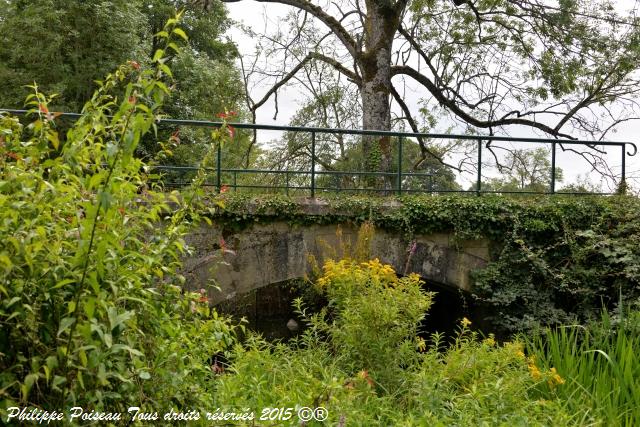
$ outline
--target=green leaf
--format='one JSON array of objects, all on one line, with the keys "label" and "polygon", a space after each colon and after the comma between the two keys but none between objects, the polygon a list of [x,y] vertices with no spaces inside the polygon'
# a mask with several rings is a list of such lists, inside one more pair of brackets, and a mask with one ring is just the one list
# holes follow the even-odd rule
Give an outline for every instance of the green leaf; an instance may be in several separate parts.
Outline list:
[{"label": "green leaf", "polygon": [[78,353],[78,356],[83,367],[87,367],[88,361],[86,353],[84,350],[85,349],[80,349]]},{"label": "green leaf", "polygon": [[111,333],[105,333],[102,337],[103,341],[107,347],[107,348],[111,348],[113,344],[113,341]]},{"label": "green leaf", "polygon": [[52,131],[48,133],[47,137],[50,142],[51,142],[53,147],[57,150],[59,146],[59,140],[58,133],[54,131]]},{"label": "green leaf", "polygon": [[89,319],[93,319],[94,315],[96,300],[94,297],[88,297],[84,302],[83,308],[85,313]]},{"label": "green leaf", "polygon": [[177,35],[183,39],[183,40],[188,41],[188,37],[184,31],[180,28],[174,28],[172,31],[172,33]]},{"label": "green leaf", "polygon": [[159,69],[166,75],[170,77],[173,77],[173,74],[171,70],[166,64],[160,63],[158,66]]},{"label": "green leaf", "polygon": [[60,281],[56,283],[57,284],[53,286],[52,289],[57,289],[62,287],[68,284],[73,283],[76,281],[73,279],[64,279]]},{"label": "green leaf", "polygon": [[57,334],[58,337],[68,329],[75,323],[76,319],[77,318],[71,317],[65,317],[60,321],[60,325]]},{"label": "green leaf", "polygon": [[162,49],[158,49],[155,53],[152,60],[153,62],[157,62],[160,61],[161,57],[162,59],[164,55],[164,50]]}]

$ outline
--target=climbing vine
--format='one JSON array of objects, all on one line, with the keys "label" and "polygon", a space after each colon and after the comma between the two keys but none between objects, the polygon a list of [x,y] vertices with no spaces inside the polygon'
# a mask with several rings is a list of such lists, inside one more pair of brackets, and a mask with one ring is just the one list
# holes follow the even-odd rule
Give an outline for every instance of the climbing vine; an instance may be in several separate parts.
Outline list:
[{"label": "climbing vine", "polygon": [[486,238],[491,241],[492,261],[484,268],[473,273],[473,298],[487,307],[494,329],[507,333],[533,328],[538,325],[585,320],[597,314],[602,306],[614,310],[620,300],[633,304],[640,295],[640,243],[640,201],[635,197],[545,196],[512,198],[497,196],[407,196],[396,198],[338,195],[317,200],[295,199],[281,195],[253,196],[239,193],[224,195],[224,207],[210,212],[218,222],[238,230],[256,222],[285,221],[299,225],[373,222],[376,227],[407,235],[449,232],[459,240]]}]

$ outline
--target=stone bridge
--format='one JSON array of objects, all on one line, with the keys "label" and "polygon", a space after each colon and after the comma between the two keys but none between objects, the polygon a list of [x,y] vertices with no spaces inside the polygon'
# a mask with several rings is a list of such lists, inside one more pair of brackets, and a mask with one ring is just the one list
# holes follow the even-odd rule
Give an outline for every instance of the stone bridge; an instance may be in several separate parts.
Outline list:
[{"label": "stone bridge", "polygon": [[[342,230],[342,240],[356,242],[357,227],[348,223],[329,225],[297,225],[281,221],[254,224],[236,232],[224,231],[224,241],[229,251],[222,255],[220,245],[223,231],[220,227],[203,225],[189,235],[187,241],[194,249],[194,253],[185,261],[184,270],[188,288],[195,290],[206,287],[209,279],[214,278],[221,291],[209,288],[209,296],[213,302],[217,303],[271,284],[304,277],[310,270],[308,255],[314,255],[320,262],[328,247],[339,248],[338,227]],[[489,260],[489,240],[456,241],[451,234],[442,233],[413,236],[410,242],[406,236],[377,228],[371,244],[371,255],[384,263],[392,265],[399,274],[416,273],[426,280],[452,289],[471,290],[469,275],[470,271],[484,266]],[[408,249],[414,239],[416,243],[415,252],[410,257]]]}]

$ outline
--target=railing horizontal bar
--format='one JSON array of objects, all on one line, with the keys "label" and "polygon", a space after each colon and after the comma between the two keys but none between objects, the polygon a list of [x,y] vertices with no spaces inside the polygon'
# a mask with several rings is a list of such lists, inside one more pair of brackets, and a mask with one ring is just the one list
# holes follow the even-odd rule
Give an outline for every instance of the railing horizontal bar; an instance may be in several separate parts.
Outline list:
[{"label": "railing horizontal bar", "polygon": [[[185,166],[153,165],[147,165],[146,167],[150,169],[157,169],[176,170],[197,171],[201,169],[201,168],[197,167],[189,166]],[[217,169],[208,167],[206,168],[202,168],[204,170],[210,171],[214,171]]]},{"label": "railing horizontal bar", "polygon": [[543,195],[560,194],[575,195],[579,194],[590,195],[611,195],[614,193],[599,193],[595,192],[591,193],[573,192],[557,192],[553,193],[549,192],[521,191],[510,191],[488,190],[483,190],[482,193],[493,194],[532,194]]},{"label": "railing horizontal bar", "polygon": [[[548,138],[516,137],[481,135],[470,135],[404,132],[369,130],[356,130],[336,128],[307,127],[271,125],[244,123],[228,123],[238,129],[266,130],[339,134],[368,135],[376,136],[415,137],[442,139],[496,141],[515,142],[548,143],[554,142],[563,144],[574,145],[607,146],[619,146],[632,145],[637,152],[637,146],[633,142],[617,141],[572,140]],[[163,118],[156,121],[161,124],[186,125],[200,127],[220,127],[222,122],[215,121],[193,120]],[[28,110],[0,109],[0,111],[18,115],[26,115]],[[78,118],[82,116],[77,113],[59,113],[64,117]]]},{"label": "railing horizontal bar", "polygon": [[438,175],[430,173],[410,172],[402,172],[402,176],[405,177],[409,176],[410,177],[433,177]]},{"label": "railing horizontal bar", "polygon": [[329,187],[316,187],[317,190],[330,191],[337,191],[341,192],[350,191],[375,192],[384,192],[388,193],[392,192],[388,189],[377,188],[351,188]]},{"label": "railing horizontal bar", "polygon": [[289,186],[277,186],[263,185],[259,185],[239,184],[234,186],[233,184],[224,184],[223,182],[222,187],[235,188],[258,188],[277,189],[281,189],[298,190],[296,189],[305,190],[309,190],[312,188],[309,186],[295,186],[297,187]]},{"label": "railing horizontal bar", "polygon": [[450,193],[471,194],[477,194],[477,190],[448,190],[428,189],[403,189],[403,193],[422,193],[420,194],[429,193]]},{"label": "railing horizontal bar", "polygon": [[[221,173],[245,173],[254,174],[267,173],[272,174],[309,175],[311,171],[281,170],[255,169],[221,169]],[[347,171],[316,171],[316,174],[325,175],[348,175],[359,176],[363,175],[382,176],[396,176],[397,172],[369,172]],[[197,171],[199,167],[183,166],[176,166],[155,165],[147,167],[154,169]],[[426,177],[431,177],[436,175],[425,173],[417,173],[403,172],[403,176]],[[211,171],[215,171],[215,168],[204,168],[204,170]]]},{"label": "railing horizontal bar", "polygon": [[398,174],[394,172],[378,172],[372,171],[368,172],[356,171],[316,171],[316,174],[329,175],[343,175],[366,176],[395,176]]}]

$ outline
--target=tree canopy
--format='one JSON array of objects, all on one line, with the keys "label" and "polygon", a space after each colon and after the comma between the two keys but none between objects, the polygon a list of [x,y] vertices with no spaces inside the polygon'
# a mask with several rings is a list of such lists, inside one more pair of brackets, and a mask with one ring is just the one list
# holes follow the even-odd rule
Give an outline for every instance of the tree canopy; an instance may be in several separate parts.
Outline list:
[{"label": "tree canopy", "polygon": [[[266,35],[263,53],[273,59],[280,52],[283,63],[270,62],[259,76],[271,79],[273,86],[262,98],[250,103],[250,109],[257,109],[278,93],[282,86],[296,79],[315,62],[326,63],[357,88],[362,103],[362,128],[390,130],[394,114],[416,132],[423,130],[428,116],[441,116],[442,122],[466,132],[504,133],[515,127],[526,127],[542,135],[561,138],[605,138],[621,123],[639,117],[637,97],[640,90],[638,70],[640,55],[640,21],[633,12],[620,11],[612,1],[552,0],[355,0],[322,1],[302,0],[254,0],[263,3],[277,3],[292,6],[292,12],[273,34]],[[407,103],[404,95],[417,86],[421,103],[417,109]],[[392,152],[387,141],[381,139],[379,143],[384,159],[380,168],[388,167]],[[430,154],[426,141],[419,140],[424,159]]]},{"label": "tree canopy", "polygon": [[104,0],[87,2],[78,0],[6,0],[7,5],[0,10],[0,108],[21,108],[28,90],[25,86],[36,82],[44,92],[58,94],[53,107],[65,111],[79,111],[96,88],[95,80],[101,79],[120,64],[130,61],[149,64],[158,47],[153,35],[161,31],[166,21],[175,14],[176,9],[184,9],[183,28],[190,41],[190,46],[179,53],[171,51],[169,60],[176,64],[173,71],[176,84],[182,87],[167,105],[166,110],[187,118],[212,116],[217,112],[235,108],[237,97],[242,94],[241,83],[232,61],[236,54],[235,45],[221,37],[229,25],[225,8],[218,2],[196,2],[181,0]]},{"label": "tree canopy", "polygon": [[[235,45],[223,35],[230,25],[225,7],[221,2],[176,0],[104,0],[87,2],[79,0],[6,0],[6,6],[0,9],[0,108],[22,108],[29,89],[25,86],[37,83],[42,93],[57,94],[51,105],[52,110],[79,112],[97,87],[95,82],[114,70],[117,66],[128,62],[142,66],[151,64],[154,54],[159,48],[154,34],[161,32],[167,20],[176,14],[176,9],[184,10],[181,30],[190,43],[178,52],[171,49],[166,53],[172,69],[174,91],[163,107],[163,114],[184,119],[215,119],[216,114],[229,110],[241,111],[244,89],[240,74],[234,64],[237,53]],[[193,165],[199,162],[205,149],[201,143],[209,138],[205,130],[183,129],[161,129],[161,140],[175,132],[172,163]],[[138,147],[138,155],[148,159],[160,150],[156,139],[148,135]],[[233,147],[239,151],[247,151],[248,140],[243,139]]]}]

